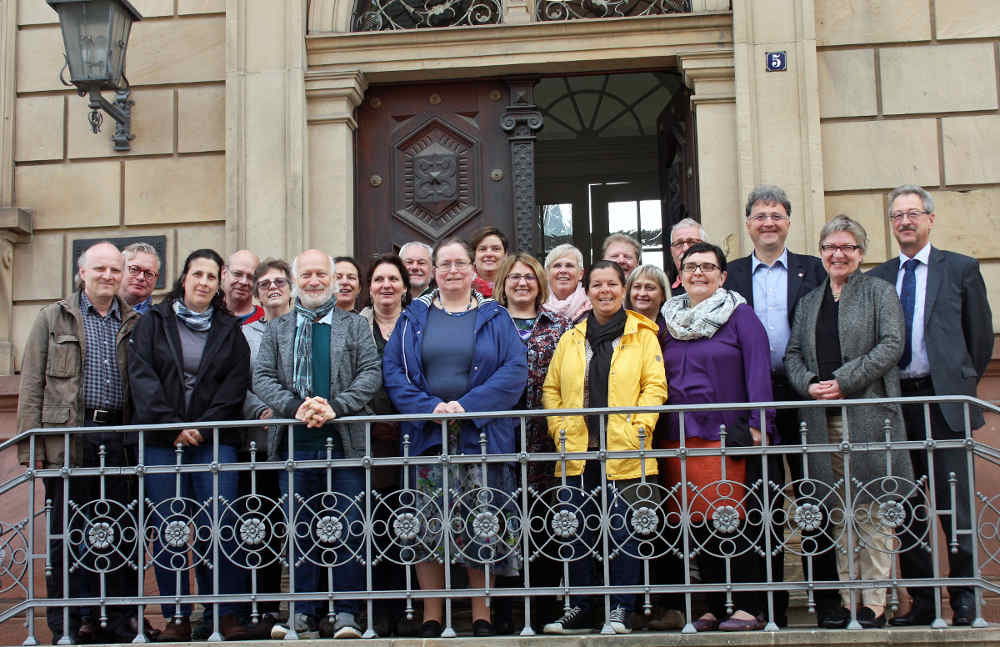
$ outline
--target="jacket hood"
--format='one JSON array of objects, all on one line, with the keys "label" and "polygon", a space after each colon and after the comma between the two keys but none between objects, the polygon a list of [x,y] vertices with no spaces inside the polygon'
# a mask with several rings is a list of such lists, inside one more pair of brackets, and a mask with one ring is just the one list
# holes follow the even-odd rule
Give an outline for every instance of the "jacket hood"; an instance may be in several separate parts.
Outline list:
[{"label": "jacket hood", "polygon": [[[434,300],[440,291],[436,288],[425,293],[413,301],[402,311],[401,316],[414,323],[422,326],[426,322],[428,314]],[[485,297],[476,290],[471,290],[472,298],[477,301],[477,307],[482,315],[477,317],[476,329],[478,329],[488,321],[502,312],[506,314],[506,310],[493,298]]]},{"label": "jacket hood", "polygon": [[[624,335],[636,334],[643,328],[650,330],[654,335],[658,334],[659,330],[658,326],[643,315],[627,309],[625,310],[627,318],[624,330]],[[586,337],[586,328],[587,318],[585,318],[570,329]]]}]

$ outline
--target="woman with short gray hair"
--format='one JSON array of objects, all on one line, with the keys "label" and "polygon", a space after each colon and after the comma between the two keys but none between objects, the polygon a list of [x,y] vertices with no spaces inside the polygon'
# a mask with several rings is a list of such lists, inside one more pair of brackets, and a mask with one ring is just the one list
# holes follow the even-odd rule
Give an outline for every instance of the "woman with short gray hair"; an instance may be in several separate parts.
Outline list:
[{"label": "woman with short gray hair", "polygon": [[[788,380],[805,398],[828,401],[900,396],[898,361],[903,354],[905,327],[902,310],[893,284],[859,271],[867,243],[867,233],[859,223],[841,214],[821,229],[819,252],[829,278],[799,301],[784,361]],[[843,456],[838,453],[808,453],[808,473],[816,493],[816,504],[827,509],[825,515],[837,528],[829,533],[838,539],[837,563],[841,580],[890,580],[896,540],[894,531],[882,518],[879,504],[902,503],[914,478],[908,452],[901,450],[889,452],[863,452],[852,454],[849,473],[845,473]],[[892,441],[906,441],[901,411],[898,405],[872,405],[852,407],[802,408],[799,416],[808,428],[807,444],[874,443],[885,441],[887,430]],[[855,616],[863,628],[877,628],[885,625],[886,588],[871,587],[860,589],[861,603]],[[833,484],[841,498],[850,491],[851,499],[836,504],[837,496],[818,494],[819,483]],[[828,628],[846,628],[850,616],[845,611],[821,626]],[[843,526],[848,519],[854,520],[856,549],[847,545],[847,529]],[[849,590],[840,591],[844,607],[852,600]]]},{"label": "woman with short gray hair", "polygon": [[549,282],[549,295],[542,307],[567,319],[572,323],[577,323],[586,317],[587,312],[591,310],[592,304],[581,284],[584,270],[582,253],[573,245],[566,243],[556,247],[548,253],[544,262]]}]

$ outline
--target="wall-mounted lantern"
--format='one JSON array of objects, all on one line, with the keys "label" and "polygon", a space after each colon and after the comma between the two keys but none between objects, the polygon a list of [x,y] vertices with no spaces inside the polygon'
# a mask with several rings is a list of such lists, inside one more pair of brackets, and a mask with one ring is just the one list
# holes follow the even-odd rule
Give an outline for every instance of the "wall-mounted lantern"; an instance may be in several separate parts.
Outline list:
[{"label": "wall-mounted lantern", "polygon": [[[125,73],[126,51],[132,23],[141,19],[139,12],[126,0],[45,0],[58,14],[64,42],[66,64],[59,76],[64,85],[76,87],[80,96],[90,95],[90,123],[94,133],[99,133],[103,117],[99,111],[103,110],[117,122],[113,138],[115,151],[130,151],[131,129],[131,92]],[[114,104],[102,96],[102,90],[116,91]],[[69,67],[70,82],[66,81],[62,73]]]}]

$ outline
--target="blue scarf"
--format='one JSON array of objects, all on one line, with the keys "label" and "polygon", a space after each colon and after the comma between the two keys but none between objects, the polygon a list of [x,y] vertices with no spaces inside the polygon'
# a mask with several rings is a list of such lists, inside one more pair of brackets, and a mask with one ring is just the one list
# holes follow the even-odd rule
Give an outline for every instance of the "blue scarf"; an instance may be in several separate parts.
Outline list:
[{"label": "blue scarf", "polygon": [[303,306],[298,298],[296,298],[294,310],[296,314],[296,328],[294,346],[295,351],[293,369],[293,386],[300,397],[307,398],[311,396],[312,384],[312,330],[314,322],[326,316],[336,306],[336,293],[329,300],[315,309],[310,309]]},{"label": "blue scarf", "polygon": [[211,326],[214,308],[211,304],[203,313],[198,313],[188,308],[181,299],[174,299],[172,306],[177,317],[190,329],[197,332],[204,332],[209,330]]}]

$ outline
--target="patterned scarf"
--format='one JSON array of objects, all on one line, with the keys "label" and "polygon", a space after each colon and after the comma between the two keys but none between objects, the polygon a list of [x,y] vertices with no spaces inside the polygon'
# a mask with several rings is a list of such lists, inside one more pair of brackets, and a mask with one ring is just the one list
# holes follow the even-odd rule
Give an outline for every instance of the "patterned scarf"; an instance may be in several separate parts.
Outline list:
[{"label": "patterned scarf", "polygon": [[703,338],[711,338],[728,320],[737,306],[746,302],[742,296],[735,292],[720,288],[709,297],[693,307],[690,304],[690,296],[686,294],[673,297],[666,302],[663,313],[667,330],[675,340],[691,340]]},{"label": "patterned scarf", "polygon": [[310,398],[312,387],[312,331],[314,322],[326,316],[336,306],[336,293],[334,293],[329,300],[315,309],[310,309],[303,306],[297,297],[294,308],[296,315],[296,326],[294,346],[293,384],[296,391],[301,398]]},{"label": "patterned scarf", "polygon": [[190,309],[183,303],[181,299],[174,299],[172,306],[173,310],[178,318],[190,329],[197,332],[204,332],[209,330],[211,326],[214,308],[211,304],[203,313],[198,313]]}]

